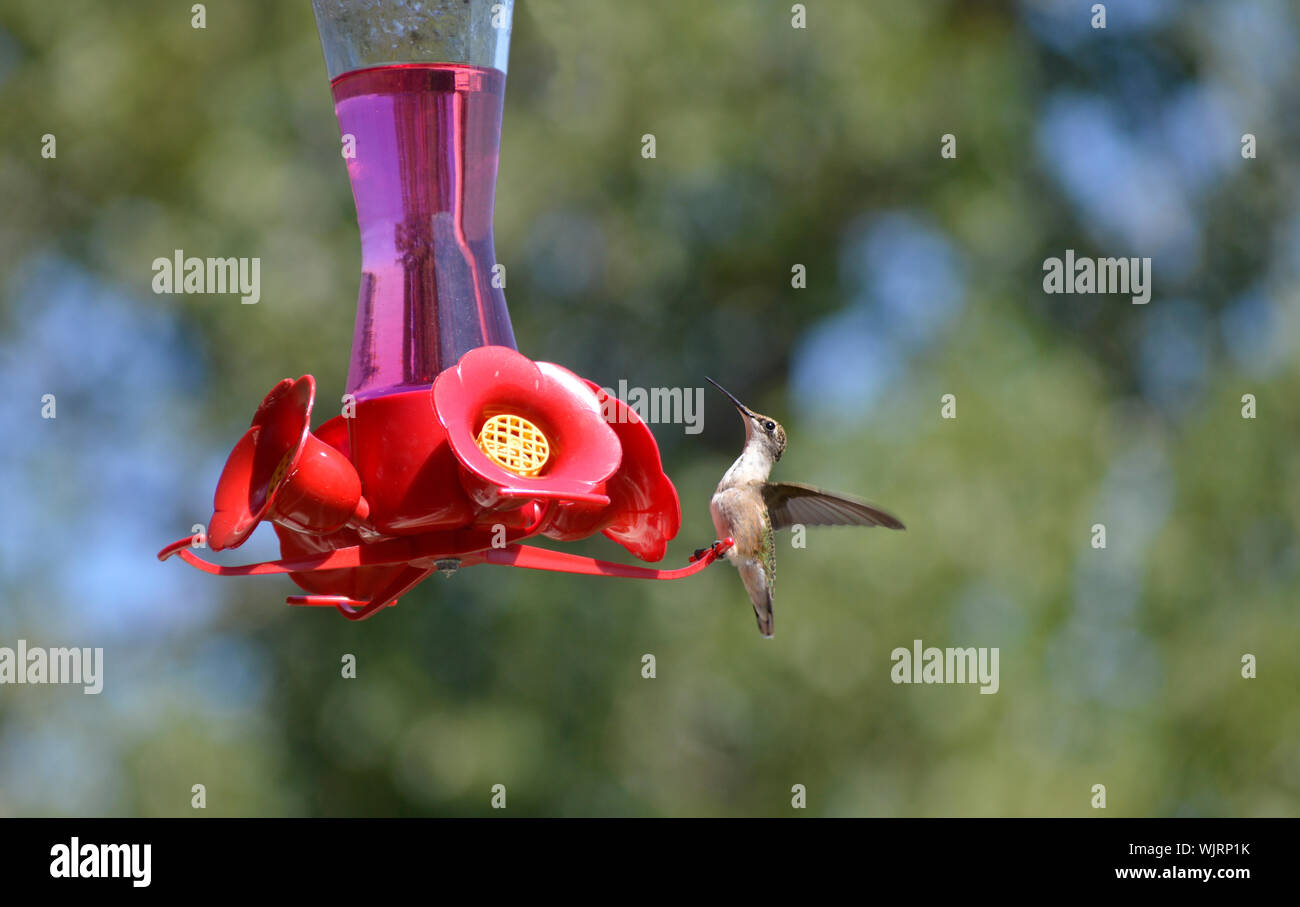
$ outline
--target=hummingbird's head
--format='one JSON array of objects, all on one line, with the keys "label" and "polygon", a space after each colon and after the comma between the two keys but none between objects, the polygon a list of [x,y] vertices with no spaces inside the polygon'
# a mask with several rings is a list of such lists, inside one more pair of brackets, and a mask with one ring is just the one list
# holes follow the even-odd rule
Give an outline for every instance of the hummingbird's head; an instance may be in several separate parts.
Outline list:
[{"label": "hummingbird's head", "polygon": [[707,380],[728,397],[741,415],[746,427],[746,445],[755,444],[770,457],[773,462],[779,461],[786,447],[787,439],[783,428],[780,423],[770,417],[751,410],[719,384],[706,376]]}]

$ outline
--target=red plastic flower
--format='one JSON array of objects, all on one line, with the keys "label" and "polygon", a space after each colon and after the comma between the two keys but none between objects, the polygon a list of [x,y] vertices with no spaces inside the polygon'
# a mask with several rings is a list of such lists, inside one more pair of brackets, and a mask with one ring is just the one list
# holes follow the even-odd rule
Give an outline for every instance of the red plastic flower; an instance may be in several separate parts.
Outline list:
[{"label": "red plastic flower", "polygon": [[360,479],[344,454],[312,434],[309,427],[315,389],[314,379],[308,374],[295,381],[285,378],[270,391],[256,411],[250,427],[232,451],[220,477],[214,499],[214,512],[209,525],[209,539],[214,551],[241,545],[264,517],[301,532],[331,533],[367,516],[368,506],[362,495]]},{"label": "red plastic flower", "polygon": [[[535,363],[510,348],[489,345],[467,351],[456,366],[440,373],[432,388],[435,414],[446,432],[452,452],[461,465],[461,484],[477,506],[489,510],[520,506],[530,499],[545,499],[588,508],[600,508],[610,504],[603,485],[618,467],[622,453],[618,438],[602,418],[597,401],[581,378],[561,366]],[[550,449],[541,473],[527,476],[504,466],[481,448],[478,438],[488,420],[496,416],[518,416],[539,429]]]},{"label": "red plastic flower", "polygon": [[[496,345],[469,350],[455,367],[441,373],[433,386],[434,409],[461,469],[461,483],[473,502],[486,509],[505,509],[535,498],[551,502],[551,510],[542,531],[549,537],[571,541],[600,531],[641,559],[654,561],[663,558],[667,541],[675,536],[680,524],[680,505],[674,488],[662,469],[657,444],[645,423],[621,401],[605,399],[598,386],[553,363],[531,361],[514,350]],[[505,466],[481,446],[483,429],[494,416],[519,417],[538,430],[548,448],[545,464],[536,475],[524,475]]]},{"label": "red plastic flower", "polygon": [[[401,565],[363,567],[288,574],[291,580],[308,593],[345,596],[355,600],[365,600],[392,581],[403,569]],[[312,533],[284,526],[277,522],[272,526],[279,540],[282,558],[294,559],[326,554],[337,549],[361,544],[362,540],[358,532],[346,526],[331,533]],[[349,458],[350,448],[346,419],[337,415],[319,427],[313,435],[345,458]]]}]

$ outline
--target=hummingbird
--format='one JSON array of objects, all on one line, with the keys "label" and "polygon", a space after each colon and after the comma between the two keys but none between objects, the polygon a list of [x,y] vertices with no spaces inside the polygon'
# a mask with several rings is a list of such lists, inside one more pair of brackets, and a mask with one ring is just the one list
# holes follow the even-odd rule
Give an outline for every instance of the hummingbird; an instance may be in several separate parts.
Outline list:
[{"label": "hummingbird", "polygon": [[834,525],[881,526],[896,530],[906,529],[902,521],[869,503],[806,484],[768,482],[769,473],[785,451],[787,439],[783,426],[770,417],[751,410],[707,375],[706,379],[731,400],[743,419],[746,435],[743,450],[720,481],[710,501],[710,512],[718,539],[733,538],[734,544],[724,553],[727,560],[737,568],[751,600],[762,637],[772,638],[774,631],[775,531],[797,525]]}]

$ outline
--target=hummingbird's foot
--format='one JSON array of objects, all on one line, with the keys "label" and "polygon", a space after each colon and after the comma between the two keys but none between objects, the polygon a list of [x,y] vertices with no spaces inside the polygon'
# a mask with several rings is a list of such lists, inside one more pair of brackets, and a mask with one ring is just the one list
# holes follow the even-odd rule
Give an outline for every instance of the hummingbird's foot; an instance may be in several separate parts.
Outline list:
[{"label": "hummingbird's foot", "polygon": [[699,560],[709,552],[713,552],[716,557],[721,555],[718,549],[722,543],[716,539],[713,544],[707,547],[696,549],[694,553],[689,557],[689,562],[693,563]]}]

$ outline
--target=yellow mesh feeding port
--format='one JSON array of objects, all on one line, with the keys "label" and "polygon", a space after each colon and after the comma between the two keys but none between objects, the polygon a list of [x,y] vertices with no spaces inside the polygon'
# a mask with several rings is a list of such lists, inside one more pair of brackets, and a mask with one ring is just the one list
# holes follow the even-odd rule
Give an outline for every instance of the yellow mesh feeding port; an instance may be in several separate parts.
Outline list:
[{"label": "yellow mesh feeding port", "polygon": [[546,437],[534,424],[516,415],[503,414],[491,417],[483,426],[477,439],[478,447],[495,462],[504,468],[522,476],[537,476],[549,458],[549,443]]},{"label": "yellow mesh feeding port", "polygon": [[297,446],[290,448],[281,459],[277,465],[272,475],[268,486],[267,487],[268,491],[275,489],[285,474],[297,450]]}]

